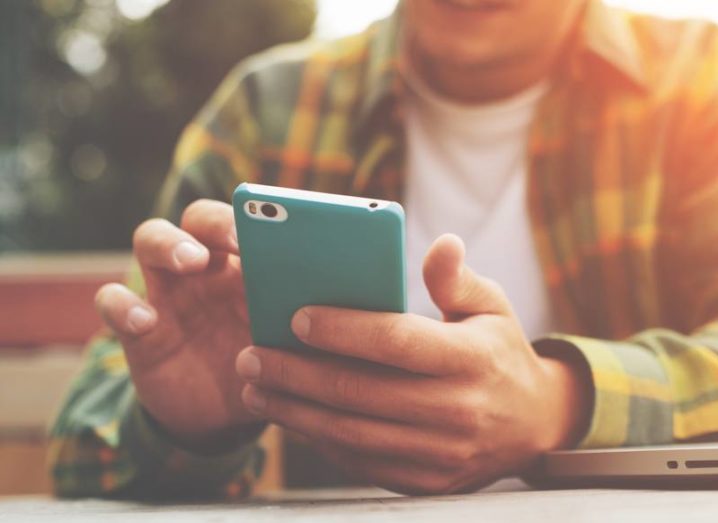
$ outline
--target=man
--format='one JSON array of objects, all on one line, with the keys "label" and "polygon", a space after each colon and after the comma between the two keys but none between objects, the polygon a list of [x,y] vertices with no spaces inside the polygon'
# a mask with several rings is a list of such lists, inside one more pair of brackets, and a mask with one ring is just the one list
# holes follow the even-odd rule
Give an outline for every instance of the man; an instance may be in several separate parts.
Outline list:
[{"label": "man", "polygon": [[[407,493],[463,492],[527,469],[541,452],[559,448],[654,444],[708,437],[718,431],[718,70],[718,32],[709,24],[665,21],[613,11],[594,0],[405,0],[394,15],[362,34],[330,44],[274,51],[239,66],[184,134],[160,203],[162,219],[147,220],[135,232],[134,249],[144,283],[105,286],[97,295],[97,306],[114,334],[92,342],[85,372],[76,382],[54,429],[53,471],[58,492],[67,495],[243,495],[262,463],[254,442],[268,421],[304,434],[330,459],[374,484]],[[229,195],[243,180],[401,200],[407,209],[411,314],[399,315],[310,306],[297,311],[291,323],[296,335],[327,354],[322,358],[251,345]]]}]

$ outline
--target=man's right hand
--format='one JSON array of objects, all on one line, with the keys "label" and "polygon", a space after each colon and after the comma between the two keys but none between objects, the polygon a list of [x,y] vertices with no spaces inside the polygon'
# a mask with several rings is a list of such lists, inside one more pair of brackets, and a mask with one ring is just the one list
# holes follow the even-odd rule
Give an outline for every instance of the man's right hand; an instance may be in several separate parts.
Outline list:
[{"label": "man's right hand", "polygon": [[222,448],[242,440],[243,429],[259,421],[242,406],[241,394],[244,383],[235,372],[235,358],[240,350],[251,343],[238,246],[232,206],[217,201],[199,200],[188,206],[183,215],[180,229],[163,219],[151,219],[140,225],[134,233],[134,254],[141,267],[148,295],[146,301],[121,284],[108,284],[101,288],[96,297],[97,309],[122,343],[139,400],[146,410],[179,442],[190,448]]}]

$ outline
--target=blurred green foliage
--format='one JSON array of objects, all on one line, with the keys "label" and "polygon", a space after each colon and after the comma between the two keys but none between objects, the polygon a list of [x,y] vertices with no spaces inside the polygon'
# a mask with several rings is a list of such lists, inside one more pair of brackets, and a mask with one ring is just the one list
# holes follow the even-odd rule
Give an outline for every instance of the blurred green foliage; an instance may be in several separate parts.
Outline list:
[{"label": "blurred green foliage", "polygon": [[141,21],[130,21],[119,14],[115,0],[0,0],[0,252],[27,250],[108,249],[129,248],[133,229],[151,210],[152,203],[166,173],[179,132],[203,104],[230,68],[244,57],[277,43],[301,39],[310,34],[316,12],[315,0],[172,0]]}]

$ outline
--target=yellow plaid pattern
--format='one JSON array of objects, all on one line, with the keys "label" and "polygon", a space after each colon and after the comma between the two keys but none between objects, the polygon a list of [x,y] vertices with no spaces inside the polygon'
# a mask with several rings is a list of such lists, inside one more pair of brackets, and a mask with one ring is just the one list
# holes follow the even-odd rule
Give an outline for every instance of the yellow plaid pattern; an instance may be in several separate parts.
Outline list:
[{"label": "yellow plaid pattern", "polygon": [[[581,445],[585,447],[653,444],[687,440],[718,433],[718,30],[708,23],[668,21],[611,10],[595,0],[590,2],[578,35],[561,58],[532,129],[529,152],[528,205],[545,278],[562,325],[561,332],[535,342],[538,352],[548,346],[582,355],[592,370],[595,401],[591,425]],[[183,135],[159,205],[159,213],[177,222],[185,205],[200,197],[228,200],[236,184],[245,181],[402,200],[404,136],[401,99],[405,87],[397,70],[397,38],[400,16],[395,15],[358,35],[328,44],[306,44],[273,50],[239,65]],[[66,495],[126,494],[135,496],[182,495],[205,493],[244,494],[261,466],[261,454],[252,446],[218,458],[196,457],[176,447],[138,406],[118,342],[103,337],[90,344],[87,367],[74,386],[54,428],[53,472],[58,493]]]}]

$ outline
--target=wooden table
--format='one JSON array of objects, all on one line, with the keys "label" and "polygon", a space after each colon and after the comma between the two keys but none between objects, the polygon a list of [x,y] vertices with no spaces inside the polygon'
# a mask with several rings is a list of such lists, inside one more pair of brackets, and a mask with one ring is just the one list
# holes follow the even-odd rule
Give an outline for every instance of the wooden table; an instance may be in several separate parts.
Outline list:
[{"label": "wooden table", "polygon": [[589,490],[533,490],[517,480],[505,480],[484,491],[469,495],[416,498],[399,497],[380,490],[341,490],[287,491],[238,504],[170,505],[152,505],[124,502],[93,500],[66,501],[40,497],[8,498],[0,500],[0,522],[113,522],[234,522],[351,523],[368,521],[414,523],[493,522],[497,521],[520,522],[606,522],[655,523],[718,522],[718,491],[670,491],[593,489]]}]

